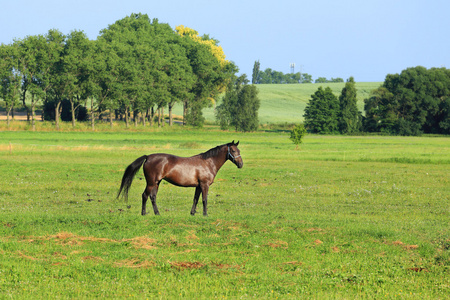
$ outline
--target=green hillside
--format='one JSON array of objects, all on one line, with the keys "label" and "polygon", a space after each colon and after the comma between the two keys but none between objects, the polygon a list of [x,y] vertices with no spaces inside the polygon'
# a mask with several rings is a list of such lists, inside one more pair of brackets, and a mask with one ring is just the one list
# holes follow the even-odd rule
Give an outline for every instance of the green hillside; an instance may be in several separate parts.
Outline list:
[{"label": "green hillside", "polygon": [[[259,114],[261,124],[269,123],[292,122],[303,121],[303,113],[305,108],[311,97],[317,90],[320,86],[324,87],[330,87],[338,97],[346,83],[327,83],[325,84],[284,84],[276,85],[270,84],[262,85],[258,85],[259,95],[261,102],[261,106]],[[359,110],[363,112],[364,104],[363,100],[369,97],[371,91],[381,85],[381,83],[376,82],[362,83],[356,83]]]},{"label": "green hillside", "polygon": [[[330,87],[338,97],[346,83],[325,83],[323,84],[261,84],[257,85],[259,92],[259,97],[261,101],[261,106],[259,112],[260,124],[273,123],[290,123],[303,121],[303,113],[306,105],[310,99],[312,94],[314,94],[320,86],[324,87]],[[364,104],[363,100],[369,97],[371,91],[379,87],[383,83],[379,82],[357,82],[356,84],[359,110],[363,112]],[[215,122],[214,108],[209,108],[204,110],[204,115],[207,120],[211,122]],[[182,115],[182,107],[180,103],[175,108],[175,114]]]}]

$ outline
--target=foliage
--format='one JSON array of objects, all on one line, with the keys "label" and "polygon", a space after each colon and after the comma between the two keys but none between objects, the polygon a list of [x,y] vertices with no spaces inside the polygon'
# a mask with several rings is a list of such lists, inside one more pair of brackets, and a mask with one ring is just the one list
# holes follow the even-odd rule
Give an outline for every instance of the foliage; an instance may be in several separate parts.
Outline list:
[{"label": "foliage", "polygon": [[257,130],[259,125],[258,112],[260,105],[260,101],[257,95],[258,91],[255,85],[249,85],[245,74],[244,74],[234,80],[233,84],[230,84],[224,97],[221,104],[216,108],[216,117],[222,129],[226,129],[230,126],[233,127],[238,131],[253,131]]},{"label": "foliage", "polygon": [[[197,298],[362,299],[388,298],[425,299],[447,299],[448,295],[450,246],[448,195],[449,140],[445,137],[386,137],[306,136],[301,156],[295,153],[285,133],[270,132],[243,133],[187,129],[177,127],[134,132],[130,129],[122,132],[0,132],[0,207],[2,214],[0,222],[0,288],[3,298],[28,299],[154,298],[159,299]],[[229,162],[223,166],[210,190],[210,218],[189,216],[194,190],[161,183],[157,201],[161,209],[161,217],[139,215],[143,181],[138,180],[131,190],[128,204],[114,200],[124,168],[142,154],[166,152],[182,156],[191,156],[234,139],[239,140],[245,168],[239,169]],[[198,144],[195,148],[183,146],[193,141]]]},{"label": "foliage", "polygon": [[192,96],[191,101],[184,101],[184,114],[187,124],[199,127],[203,126],[204,120],[202,109],[215,103],[215,99],[223,92],[232,75],[238,70],[234,64],[226,60],[221,46],[218,46],[218,41],[210,38],[206,35],[199,37],[197,31],[181,25],[176,27],[177,32],[187,44],[186,45],[187,56],[190,61],[194,75],[197,79],[191,90]]},{"label": "foliage", "polygon": [[284,73],[267,68],[263,71],[259,70],[260,66],[259,60],[255,63],[252,75],[252,84],[283,84],[306,83],[312,83],[312,76],[306,73],[299,73],[301,72],[284,74]]},{"label": "foliage", "polygon": [[335,83],[344,82],[344,80],[343,79],[338,77],[339,78],[332,78],[329,80],[324,77],[320,77],[315,80],[315,83]]},{"label": "foliage", "polygon": [[258,82],[258,78],[260,70],[260,64],[259,60],[257,61],[255,61],[252,73],[252,84],[257,84]]},{"label": "foliage", "polygon": [[304,117],[305,119],[305,126],[307,130],[313,133],[319,133],[323,134],[328,133],[334,133],[338,131],[339,102],[337,98],[329,87],[326,87],[324,91],[321,85],[316,92],[312,95],[310,100],[305,109]]},{"label": "foliage", "polygon": [[377,132],[377,131],[403,135],[418,135],[423,132],[428,133],[441,133],[450,134],[450,129],[448,125],[450,116],[448,106],[450,95],[450,70],[443,68],[435,68],[427,69],[421,66],[413,68],[409,68],[403,71],[399,74],[387,75],[383,86],[373,92],[370,98],[365,100],[365,109],[366,113],[365,126],[365,130]]},{"label": "foliage", "polygon": [[218,45],[218,41],[210,38],[206,35],[199,37],[195,30],[179,26],[175,32],[168,24],[160,24],[157,19],[151,20],[144,14],[132,14],[104,28],[96,41],[90,41],[82,31],[74,31],[66,36],[56,30],[50,30],[46,35],[30,36],[1,48],[10,51],[15,50],[14,54],[9,55],[16,66],[8,69],[5,64],[9,60],[3,60],[1,78],[5,83],[8,78],[17,77],[20,84],[14,88],[17,100],[21,96],[25,107],[27,95],[32,98],[33,110],[38,100],[45,103],[54,103],[56,125],[58,129],[62,102],[65,98],[70,101],[73,121],[76,109],[82,105],[89,106],[93,130],[95,118],[103,111],[108,111],[111,124],[114,112],[121,115],[128,125],[132,114],[136,125],[139,118],[144,122],[155,106],[161,113],[165,106],[169,108],[169,115],[172,119],[172,108],[176,102],[183,102],[192,115],[186,118],[193,125],[203,125],[202,109],[214,101],[224,89],[230,77],[238,69],[226,60],[222,47]]},{"label": "foliage", "polygon": [[339,98],[340,109],[338,118],[339,124],[339,131],[344,134],[353,133],[359,132],[361,128],[361,120],[362,118],[358,110],[357,105],[357,91],[355,87],[355,82],[353,77],[350,77],[344,87]]},{"label": "foliage", "polygon": [[21,82],[21,78],[19,73],[17,71],[18,66],[17,53],[17,47],[13,46],[9,46],[2,44],[0,46],[0,96],[5,102],[7,113],[7,121],[9,127],[9,119],[10,113],[14,106],[18,104],[19,96],[19,90]]},{"label": "foliage", "polygon": [[298,124],[300,125],[295,125],[292,130],[290,135],[290,139],[296,146],[297,149],[299,147],[297,146],[303,142],[303,138],[307,133],[307,132],[303,124]]}]

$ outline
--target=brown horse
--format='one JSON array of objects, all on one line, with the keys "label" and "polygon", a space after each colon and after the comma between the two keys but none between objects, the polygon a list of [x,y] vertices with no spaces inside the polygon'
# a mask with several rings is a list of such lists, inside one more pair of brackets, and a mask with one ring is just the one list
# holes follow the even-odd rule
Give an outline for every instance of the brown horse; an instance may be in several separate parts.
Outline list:
[{"label": "brown horse", "polygon": [[207,217],[207,198],[209,187],[212,184],[217,173],[224,163],[228,160],[232,161],[238,168],[242,168],[243,162],[240,151],[237,147],[239,142],[235,143],[233,142],[218,146],[200,154],[190,157],[180,157],[168,154],[161,153],[149,155],[145,155],[137,159],[126,168],[122,180],[120,189],[117,198],[123,192],[123,196],[127,199],[129,190],[135,175],[142,164],[147,185],[142,195],[142,215],[146,215],[146,204],[148,197],[150,197],[155,215],[159,215],[159,211],[156,204],[156,197],[160,183],[163,179],[172,184],[183,187],[196,187],[193,205],[191,211],[191,215],[196,214],[196,209],[200,194],[202,194],[203,210],[203,215]]}]

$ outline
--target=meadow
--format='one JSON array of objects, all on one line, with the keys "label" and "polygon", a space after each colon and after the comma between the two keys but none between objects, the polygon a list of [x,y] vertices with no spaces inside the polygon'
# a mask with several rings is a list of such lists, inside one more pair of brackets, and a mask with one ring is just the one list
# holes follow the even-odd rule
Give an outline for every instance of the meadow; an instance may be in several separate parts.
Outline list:
[{"label": "meadow", "polygon": [[[283,131],[239,133],[207,129],[187,129],[176,126],[172,128],[109,132],[0,131],[0,298],[28,299],[33,298],[150,298],[161,299],[186,298],[217,299],[289,298],[342,299],[445,299],[450,293],[450,188],[448,172],[450,163],[450,141],[448,137],[328,136],[307,135],[298,151]],[[195,189],[177,187],[162,182],[157,200],[161,216],[140,216],[141,195],[145,184],[140,170],[131,188],[128,203],[115,198],[124,169],[140,155],[166,151],[181,156],[194,155],[232,140],[238,141],[245,166],[241,169],[228,162],[223,166],[210,189],[208,217],[189,215]]]},{"label": "meadow", "polygon": [[[258,97],[260,98],[261,106],[258,112],[260,123],[264,125],[276,123],[296,123],[303,122],[303,116],[305,108],[311,98],[311,95],[315,93],[320,86],[324,88],[329,87],[338,98],[346,83],[320,83],[314,84],[310,84],[258,84],[257,88],[259,92]],[[369,98],[371,91],[382,85],[382,82],[356,82],[357,96],[357,104],[359,111],[364,112],[364,99]],[[214,108],[210,107],[203,110],[205,118],[208,122],[215,122]],[[173,112],[178,115],[182,115],[182,105],[176,104]]]}]

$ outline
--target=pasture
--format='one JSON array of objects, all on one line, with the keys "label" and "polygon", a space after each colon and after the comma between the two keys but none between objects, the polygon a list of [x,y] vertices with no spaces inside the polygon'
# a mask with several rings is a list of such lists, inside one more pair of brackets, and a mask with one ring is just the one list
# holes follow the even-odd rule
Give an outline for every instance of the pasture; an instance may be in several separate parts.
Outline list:
[{"label": "pasture", "polygon": [[[450,290],[450,184],[449,180],[450,140],[446,137],[388,137],[382,136],[352,137],[307,135],[298,151],[285,132],[234,133],[211,130],[190,130],[175,127],[134,132],[56,132],[0,131],[0,298],[161,298],[249,299],[256,298],[304,298],[337,299],[373,298],[443,299],[448,297]],[[194,155],[232,140],[238,140],[245,167],[239,169],[228,161],[220,170],[209,192],[208,217],[189,215],[195,190],[162,183],[156,200],[162,216],[140,216],[141,194],[145,186],[141,169],[132,185],[128,203],[115,199],[124,169],[135,159],[144,154],[163,152],[184,156]]]},{"label": "pasture", "polygon": [[[315,93],[320,86],[324,87],[330,87],[338,98],[346,83],[322,83],[310,84],[260,84],[256,85],[258,90],[258,96],[261,102],[261,106],[258,113],[261,124],[286,123],[295,123],[302,122],[305,108],[311,98],[311,95]],[[364,99],[369,98],[371,91],[382,85],[382,82],[356,82],[357,96],[357,105],[359,111],[364,112]],[[203,111],[205,117],[208,122],[215,122],[214,108],[210,107]],[[182,104],[175,104],[174,113],[178,115],[182,115]]]}]

